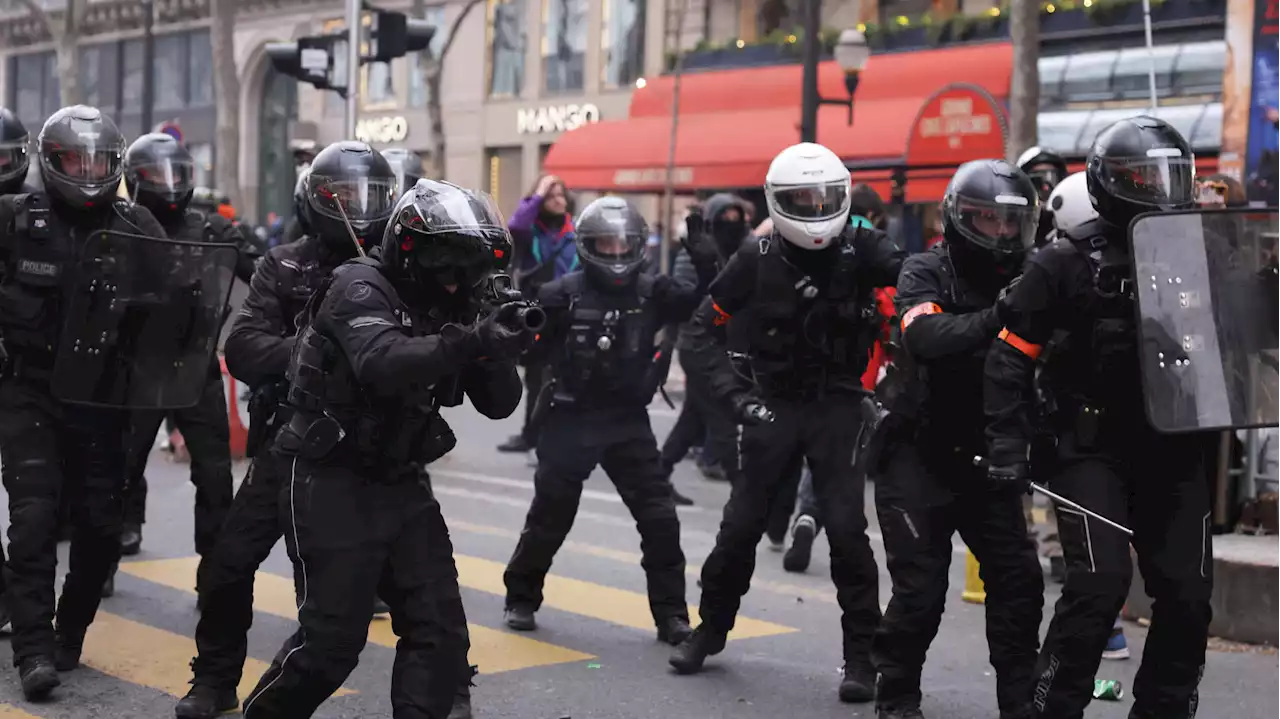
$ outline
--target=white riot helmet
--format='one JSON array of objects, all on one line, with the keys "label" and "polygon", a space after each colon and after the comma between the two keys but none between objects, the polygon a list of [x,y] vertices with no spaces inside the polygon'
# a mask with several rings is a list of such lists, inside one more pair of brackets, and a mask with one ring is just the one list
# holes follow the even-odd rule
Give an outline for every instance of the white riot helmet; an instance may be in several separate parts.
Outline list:
[{"label": "white riot helmet", "polygon": [[1053,215],[1053,223],[1056,230],[1061,233],[1098,217],[1098,213],[1094,206],[1088,191],[1086,173],[1079,172],[1070,175],[1058,184],[1050,194],[1047,204]]},{"label": "white riot helmet", "polygon": [[775,230],[796,247],[807,250],[820,250],[828,246],[847,226],[851,203],[850,194],[851,186],[850,173],[841,160],[828,148],[815,143],[801,143],[784,149],[772,162],[766,176],[765,193],[768,209]]}]

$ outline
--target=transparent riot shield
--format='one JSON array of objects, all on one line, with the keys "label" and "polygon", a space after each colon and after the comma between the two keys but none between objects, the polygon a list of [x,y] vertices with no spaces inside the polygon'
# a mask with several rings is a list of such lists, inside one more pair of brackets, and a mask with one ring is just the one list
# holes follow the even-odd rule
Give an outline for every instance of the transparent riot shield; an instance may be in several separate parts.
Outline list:
[{"label": "transparent riot shield", "polygon": [[1280,289],[1277,285],[1277,210],[1269,208],[1256,210],[1211,210],[1145,215],[1135,220],[1130,229],[1135,273],[1143,389],[1148,419],[1158,431],[1168,433],[1277,425],[1277,330]]},{"label": "transparent riot shield", "polygon": [[68,403],[131,409],[179,409],[196,404],[208,377],[233,280],[238,250],[229,244],[181,242],[113,232],[96,232],[88,238],[66,287],[64,321],[51,382],[52,394]]}]

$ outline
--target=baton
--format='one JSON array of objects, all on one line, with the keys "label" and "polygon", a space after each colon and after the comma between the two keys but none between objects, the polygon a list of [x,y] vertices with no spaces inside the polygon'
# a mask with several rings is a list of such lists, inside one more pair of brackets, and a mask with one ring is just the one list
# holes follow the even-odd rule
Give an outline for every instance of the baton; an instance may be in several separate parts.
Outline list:
[{"label": "baton", "polygon": [[[1029,482],[1030,488],[1056,502],[1075,510],[1104,523],[1132,537],[1135,533],[1130,529],[1108,518],[1058,494],[1034,482]],[[989,462],[981,456],[976,456],[972,459],[974,465],[981,468],[989,468]]]}]

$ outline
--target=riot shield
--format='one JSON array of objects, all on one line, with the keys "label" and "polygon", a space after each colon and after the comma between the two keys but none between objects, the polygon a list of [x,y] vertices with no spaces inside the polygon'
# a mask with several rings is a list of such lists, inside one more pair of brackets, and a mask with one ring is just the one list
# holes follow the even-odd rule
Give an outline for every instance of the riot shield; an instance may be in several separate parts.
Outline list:
[{"label": "riot shield", "polygon": [[53,396],[68,403],[128,409],[178,409],[196,405],[207,379],[234,277],[238,249],[231,244],[182,242],[121,233],[100,231],[89,235],[66,286],[64,320],[51,381]]},{"label": "riot shield", "polygon": [[1147,415],[1153,427],[1164,433],[1277,425],[1277,404],[1277,330],[1280,289],[1277,285],[1277,210],[1269,208],[1254,210],[1209,210],[1145,215],[1136,219],[1130,229],[1134,265],[1143,388]]}]

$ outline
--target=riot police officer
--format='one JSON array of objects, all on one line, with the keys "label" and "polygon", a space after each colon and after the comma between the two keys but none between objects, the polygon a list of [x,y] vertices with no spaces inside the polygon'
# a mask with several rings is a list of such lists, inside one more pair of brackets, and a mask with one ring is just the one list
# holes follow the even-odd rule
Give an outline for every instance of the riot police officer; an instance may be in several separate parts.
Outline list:
[{"label": "riot police officer", "polygon": [[270,448],[277,429],[289,420],[290,411],[284,404],[287,383],[285,376],[298,329],[294,321],[311,297],[338,265],[357,255],[360,246],[371,247],[380,242],[390,207],[383,207],[383,217],[343,217],[326,193],[347,192],[364,178],[378,187],[395,184],[389,167],[365,143],[343,142],[325,148],[300,178],[301,196],[297,201],[296,220],[308,233],[297,241],[272,248],[259,263],[250,283],[250,290],[224,345],[228,371],[251,389],[248,453],[254,460],[236,495],[213,550],[201,563],[198,583],[202,613],[196,629],[197,657],[192,661],[193,687],[175,708],[178,719],[207,719],[238,705],[236,693],[247,651],[246,634],[251,625],[254,574],[281,536],[278,501],[281,485],[288,476],[288,463]]},{"label": "riot police officer", "polygon": [[[236,245],[240,252],[235,274],[246,283],[251,280],[257,251],[229,221],[217,214],[206,215],[187,208],[194,188],[194,163],[188,151],[168,134],[156,133],[141,136],[126,150],[124,180],[132,201],[148,209],[173,240],[192,242],[219,242]],[[177,427],[181,431],[191,458],[191,481],[195,488],[195,549],[202,557],[210,551],[232,501],[232,476],[225,388],[219,366],[214,362],[210,367],[198,405],[171,413]],[[133,415],[134,441],[131,452],[122,537],[122,555],[134,555],[140,551],[147,493],[145,468],[158,431],[164,419],[164,412],[138,412]]]},{"label": "riot police officer", "polygon": [[597,465],[602,465],[632,514],[640,534],[650,607],[660,641],[677,644],[690,634],[685,593],[685,562],[670,481],[664,474],[646,409],[666,371],[655,369],[655,335],[664,325],[689,317],[715,271],[714,248],[690,243],[690,253],[698,269],[699,287],[643,272],[648,228],[639,212],[622,198],[606,197],[592,202],[576,220],[577,248],[583,267],[541,287],[538,300],[549,316],[535,350],[546,356],[551,373],[539,396],[533,417],[538,429],[538,465],[535,475],[535,493],[519,541],[503,575],[507,590],[504,620],[513,629],[528,631],[537,628],[534,616],[542,602],[545,577],[574,520],[584,483]]},{"label": "riot police officer", "polygon": [[29,134],[25,127],[12,111],[0,105],[0,195],[16,194],[22,190],[29,168]]},{"label": "riot police officer", "polygon": [[417,181],[425,175],[421,156],[414,151],[403,148],[387,148],[380,153],[386,159],[396,176],[398,186],[402,195],[406,193],[416,185]]},{"label": "riot police officer", "polygon": [[[853,467],[853,453],[861,426],[861,375],[880,326],[873,301],[872,288],[895,285],[904,255],[887,236],[874,228],[849,226],[851,178],[841,159],[822,145],[803,143],[784,149],[770,164],[764,192],[774,226],[771,234],[741,248],[716,279],[692,323],[702,348],[717,363],[712,380],[715,395],[731,404],[744,427],[740,445],[743,476],[732,488],[715,546],[702,569],[701,625],[671,656],[670,663],[682,674],[699,671],[706,657],[721,651],[753,572],[756,547],[767,526],[770,508],[781,482],[796,480],[785,471],[802,454],[810,466],[831,548],[831,569],[841,605],[845,667],[839,695],[845,701],[869,701],[873,695],[874,673],[868,656],[873,632],[879,621],[878,572],[866,532],[863,475]],[[746,367],[737,372],[724,352],[723,326],[744,309],[749,311]]]},{"label": "riot police officer", "polygon": [[981,391],[984,358],[1009,312],[997,297],[1016,276],[1033,241],[1039,216],[1036,191],[1027,175],[1001,160],[981,160],[962,164],[948,186],[942,205],[943,242],[906,260],[897,284],[897,315],[900,319],[896,380],[904,384],[887,405],[879,456],[871,459],[876,477],[876,507],[894,592],[872,644],[878,677],[877,698],[879,719],[921,719],[921,669],[943,613],[952,553],[951,536],[958,531],[981,565],[987,593],[988,635],[1001,719],[1024,719],[1028,714],[1044,587],[1034,544],[1028,535],[1022,507],[1023,493],[1005,483],[991,486],[972,458],[984,452]]},{"label": "riot police officer", "polygon": [[[60,109],[45,122],[38,140],[38,160],[44,191],[0,197],[0,252],[3,256],[3,279],[0,283],[0,324],[7,361],[0,379],[0,453],[10,510],[9,557],[5,570],[14,633],[11,644],[26,698],[45,698],[60,682],[57,672],[77,667],[86,631],[97,611],[102,587],[119,556],[125,453],[122,443],[128,414],[119,410],[88,407],[69,408],[54,397],[53,374],[67,305],[61,298],[66,278],[77,278],[77,260],[88,235],[101,229],[165,239],[164,230],[146,209],[115,196],[123,171],[124,140],[114,123],[96,108],[78,105]],[[59,496],[65,491],[74,498],[69,569],[55,616],[54,593]]]},{"label": "riot police officer", "polygon": [[[1009,294],[1007,319],[986,360],[985,402],[991,479],[1023,485],[1030,476],[1047,482],[1052,491],[1135,530],[1132,540],[1154,608],[1143,664],[1134,683],[1131,719],[1185,719],[1194,716],[1210,618],[1212,557],[1208,527],[1209,499],[1202,463],[1204,448],[1197,435],[1161,436],[1152,429],[1143,410],[1133,294],[1133,270],[1125,231],[1139,213],[1193,206],[1194,162],[1188,142],[1164,120],[1141,116],[1120,121],[1099,132],[1087,159],[1087,187],[1100,217],[1070,229],[1030,259],[1021,279]],[[1034,716],[1058,719],[1079,718],[1092,697],[1092,682],[1116,616],[1126,598],[1132,574],[1128,535],[1060,504],[1056,509],[1067,569],[1065,585],[1035,668]],[[1066,330],[1066,341],[1058,343],[1038,382],[1052,398],[1056,450],[1050,457],[1032,456],[1029,411],[1035,360],[1056,330]]]},{"label": "riot police officer", "polygon": [[1052,209],[1047,202],[1054,188],[1068,176],[1068,168],[1066,162],[1060,155],[1037,146],[1033,146],[1020,155],[1016,163],[1019,169],[1029,176],[1035,186],[1040,203],[1040,217],[1038,221],[1035,246],[1042,246],[1046,242],[1053,227]]},{"label": "riot police officer", "polygon": [[[299,631],[289,639],[244,705],[245,718],[309,717],[357,665],[376,591],[388,602],[399,641],[390,694],[394,717],[442,717],[450,710],[459,682],[469,679],[466,662],[469,641],[448,532],[423,466],[450,451],[456,439],[438,409],[461,404],[464,393],[478,412],[495,419],[509,416],[517,406],[523,389],[513,361],[533,339],[533,331],[518,325],[522,302],[505,302],[478,319],[480,294],[490,275],[510,261],[511,241],[500,213],[487,195],[439,182],[422,182],[397,202],[376,259],[356,259],[339,267],[303,310],[307,322],[289,365],[291,419],[277,435],[274,450],[288,466],[289,480],[280,505],[289,527],[285,534],[299,588]],[[385,216],[394,198],[394,182],[342,183],[323,176],[319,156],[311,174],[312,204],[354,220]],[[381,157],[375,164],[390,173]]]}]

